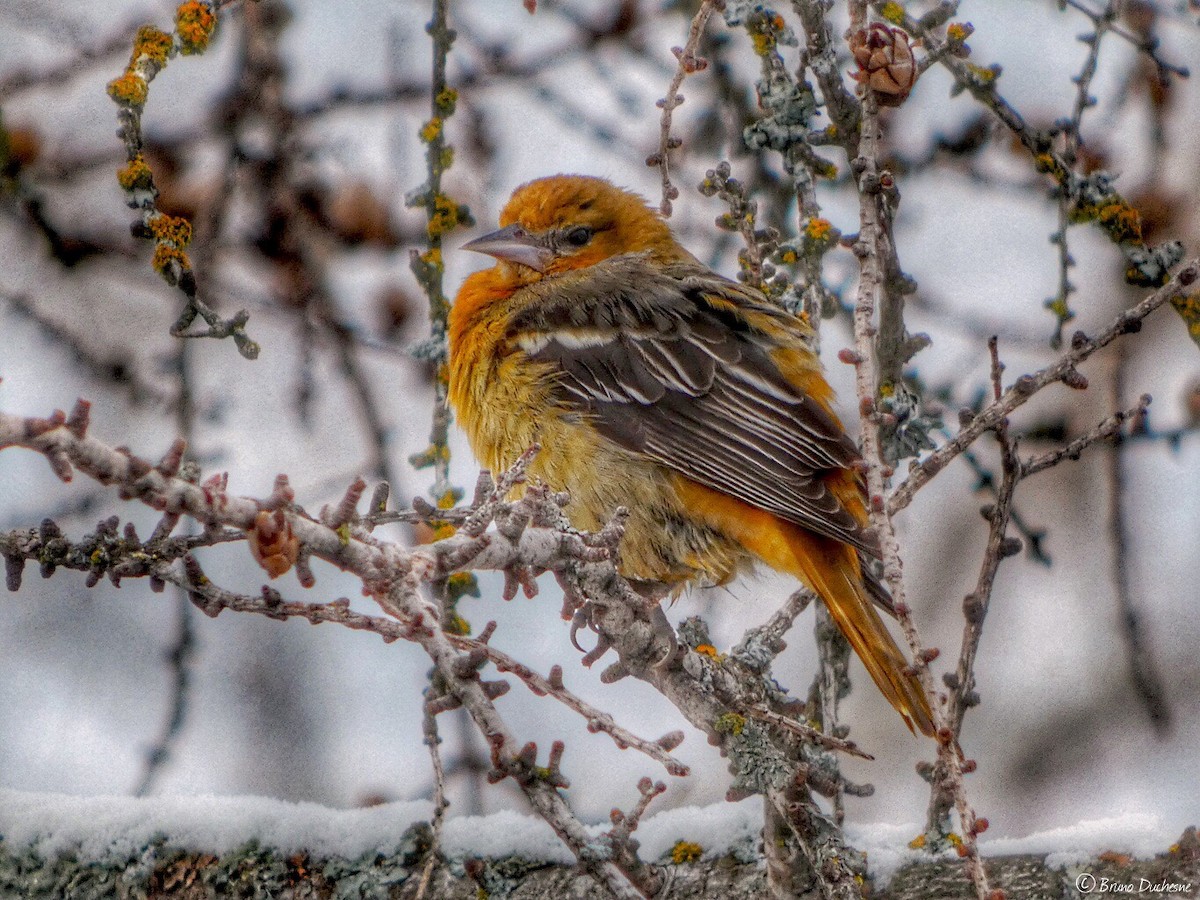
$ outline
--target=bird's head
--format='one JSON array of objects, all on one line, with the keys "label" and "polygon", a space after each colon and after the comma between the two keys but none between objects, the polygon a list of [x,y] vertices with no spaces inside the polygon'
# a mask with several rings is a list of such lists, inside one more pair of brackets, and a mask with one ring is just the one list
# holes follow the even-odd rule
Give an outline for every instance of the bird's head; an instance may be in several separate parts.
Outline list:
[{"label": "bird's head", "polygon": [[557,175],[532,181],[517,188],[501,213],[499,230],[465,244],[462,248],[489,254],[504,263],[515,264],[522,280],[533,281],[548,275],[584,268],[620,254],[644,252],[668,262],[689,256],[675,241],[667,224],[641,197],[598,177]]}]

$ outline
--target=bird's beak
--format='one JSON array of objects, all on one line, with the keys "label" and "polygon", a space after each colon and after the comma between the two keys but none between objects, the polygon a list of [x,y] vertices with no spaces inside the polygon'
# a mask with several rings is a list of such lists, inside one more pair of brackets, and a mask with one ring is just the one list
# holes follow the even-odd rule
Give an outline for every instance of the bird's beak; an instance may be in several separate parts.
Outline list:
[{"label": "bird's beak", "polygon": [[530,234],[521,226],[516,223],[463,244],[461,249],[488,254],[500,260],[520,264],[543,273],[555,255],[545,246],[540,236]]}]

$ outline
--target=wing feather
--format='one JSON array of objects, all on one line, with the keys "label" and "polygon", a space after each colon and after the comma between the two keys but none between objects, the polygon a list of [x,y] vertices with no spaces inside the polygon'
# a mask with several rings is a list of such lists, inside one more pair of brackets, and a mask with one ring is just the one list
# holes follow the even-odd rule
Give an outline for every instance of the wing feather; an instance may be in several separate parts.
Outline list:
[{"label": "wing feather", "polygon": [[[876,552],[855,515],[844,507],[824,481],[830,471],[843,469],[857,459],[856,449],[832,414],[784,377],[771,353],[803,340],[799,322],[754,292],[690,263],[665,268],[648,265],[643,255],[618,256],[552,281],[542,303],[532,304],[512,319],[509,336],[536,361],[550,364],[551,381],[565,406],[584,413],[601,434],[618,445],[643,454],[686,477],[825,536],[841,540],[871,554]],[[779,327],[756,328],[740,310]]]}]

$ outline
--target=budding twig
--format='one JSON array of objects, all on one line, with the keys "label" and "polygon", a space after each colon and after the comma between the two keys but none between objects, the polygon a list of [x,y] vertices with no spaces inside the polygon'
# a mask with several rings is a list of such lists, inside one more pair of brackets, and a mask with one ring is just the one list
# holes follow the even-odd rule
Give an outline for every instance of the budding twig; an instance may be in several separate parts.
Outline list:
[{"label": "budding twig", "polygon": [[680,193],[670,180],[669,159],[671,150],[681,146],[681,141],[670,134],[674,110],[684,101],[678,90],[688,75],[705,70],[708,61],[697,55],[699,44],[709,17],[722,0],[703,0],[691,22],[684,48],[672,48],[678,64],[665,96],[656,103],[662,111],[660,122],[660,138],[658,151],[647,160],[647,165],[659,167],[661,172],[662,196],[660,210],[663,216],[668,217],[672,214],[672,202]]}]

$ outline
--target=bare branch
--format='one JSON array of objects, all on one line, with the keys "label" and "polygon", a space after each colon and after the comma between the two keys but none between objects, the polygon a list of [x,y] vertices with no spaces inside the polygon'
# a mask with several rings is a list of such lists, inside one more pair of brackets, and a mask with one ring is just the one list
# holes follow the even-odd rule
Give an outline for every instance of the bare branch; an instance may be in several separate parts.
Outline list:
[{"label": "bare branch", "polygon": [[984,433],[995,428],[996,424],[1048,385],[1077,377],[1076,367],[1097,351],[1123,335],[1139,331],[1143,320],[1155,310],[1172,300],[1189,293],[1200,274],[1200,259],[1192,259],[1183,265],[1168,282],[1134,306],[1122,313],[1094,339],[1076,331],[1069,350],[1054,363],[1034,373],[1022,376],[996,400],[986,406],[959,430],[952,440],[927,456],[922,462],[911,469],[906,480],[895,489],[888,500],[888,509],[893,515],[908,506],[916,492]]},{"label": "bare branch", "polygon": [[686,76],[705,70],[709,62],[696,54],[700,41],[712,12],[720,5],[720,0],[703,0],[690,24],[687,40],[683,48],[674,47],[672,51],[679,62],[665,96],[656,103],[662,111],[660,123],[660,138],[658,151],[647,160],[647,165],[660,167],[662,188],[661,213],[668,218],[672,212],[672,201],[679,196],[679,190],[671,182],[669,169],[670,151],[682,145],[681,139],[672,137],[670,133],[674,109],[684,102],[679,90]]}]

